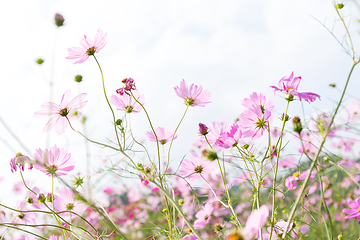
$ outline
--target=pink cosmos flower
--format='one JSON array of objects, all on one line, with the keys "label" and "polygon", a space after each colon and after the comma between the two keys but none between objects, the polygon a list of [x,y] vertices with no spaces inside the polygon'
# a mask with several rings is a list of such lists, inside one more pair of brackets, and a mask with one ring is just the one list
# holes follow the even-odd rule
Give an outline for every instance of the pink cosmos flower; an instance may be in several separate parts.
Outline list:
[{"label": "pink cosmos flower", "polygon": [[247,130],[243,133],[245,137],[250,137],[254,139],[256,139],[262,136],[264,131],[268,128],[268,124],[271,114],[270,110],[265,109],[263,113],[261,107],[254,105],[252,105],[252,106],[244,111],[240,116],[240,123],[242,127],[243,128]]},{"label": "pink cosmos flower", "polygon": [[253,105],[259,106],[264,113],[265,109],[271,111],[274,109],[274,105],[272,100],[268,100],[270,101],[266,102],[266,97],[261,93],[259,94],[255,92],[253,92],[250,96],[250,98],[246,98],[242,100],[242,105],[247,108],[249,108]]},{"label": "pink cosmos flower", "polygon": [[197,106],[203,107],[210,102],[206,102],[208,101],[210,97],[210,93],[207,91],[202,89],[202,86],[199,86],[192,84],[188,87],[186,82],[183,79],[180,84],[180,87],[174,87],[176,93],[179,97],[184,99],[186,105],[194,107]]},{"label": "pink cosmos flower", "polygon": [[26,162],[29,165],[28,168],[30,171],[33,167],[33,163],[32,165],[30,158],[29,157],[22,154],[23,153],[18,152],[15,157],[10,160],[10,164],[12,173],[13,173],[17,171],[17,166],[19,167],[19,171],[24,171],[25,165]]},{"label": "pink cosmos flower", "polygon": [[58,176],[65,175],[69,173],[70,171],[74,169],[75,165],[75,161],[71,158],[71,154],[67,152],[68,151],[64,149],[60,149],[55,145],[55,146],[50,148],[50,150],[46,149],[44,151],[40,149],[37,149],[35,155],[34,154],[35,159],[40,163],[35,163],[35,168],[45,173],[50,176],[54,177],[55,173]]},{"label": "pink cosmos flower", "polygon": [[[142,109],[141,105],[137,103],[133,97],[130,95],[124,94],[119,96],[113,95],[110,98],[110,102],[117,107],[117,110],[125,111],[127,113],[136,112],[140,112]],[[139,95],[141,94],[137,91],[132,91],[133,94],[136,99],[143,105],[144,105],[144,95]]]},{"label": "pink cosmos flower", "polygon": [[[65,188],[60,189],[59,194],[60,195],[56,197],[54,202],[55,208],[57,212],[66,211],[72,211],[78,213],[84,212],[87,207],[85,204],[80,201],[75,199],[75,195],[73,191],[64,187]],[[61,215],[66,216],[70,215],[70,213],[66,212],[65,213],[61,213]]]},{"label": "pink cosmos flower", "polygon": [[62,236],[58,237],[54,235],[50,236],[51,237],[47,240],[63,240],[63,237]]},{"label": "pink cosmos flower", "polygon": [[44,103],[41,107],[43,109],[35,113],[35,116],[51,116],[50,120],[48,121],[43,130],[43,134],[44,133],[55,127],[55,132],[60,135],[66,131],[67,125],[67,119],[65,118],[71,119],[81,117],[81,113],[77,111],[86,105],[87,101],[83,101],[87,94],[83,93],[70,100],[71,92],[69,89],[63,95],[62,99],[59,105],[51,102]]},{"label": "pink cosmos flower", "polygon": [[360,221],[360,197],[359,197],[354,201],[348,201],[348,206],[352,209],[343,209],[342,212],[349,215],[345,216],[345,219],[347,219],[351,218],[356,217],[357,220]]},{"label": "pink cosmos flower", "polygon": [[302,98],[303,99],[309,103],[315,101],[318,97],[320,101],[320,96],[317,94],[309,92],[303,92],[301,93],[297,91],[299,85],[301,80],[301,76],[293,78],[295,77],[294,76],[293,71],[290,76],[286,78],[286,76],[281,79],[280,80],[278,84],[279,88],[275,86],[271,86],[269,87],[274,88],[274,94],[278,91],[284,92],[284,93],[288,95],[286,99],[292,100],[293,96],[297,96],[301,102]]},{"label": "pink cosmos flower", "polygon": [[188,235],[180,239],[181,240],[198,240],[197,236],[194,234],[190,234],[192,235]]},{"label": "pink cosmos flower", "polygon": [[[37,218],[37,214],[29,211],[30,212],[22,212],[18,213],[18,214],[15,220],[16,223],[25,224],[35,224],[35,219]],[[17,204],[17,208],[20,210],[27,211],[25,210],[29,210],[24,207],[25,205],[25,203],[23,202],[18,202]]]},{"label": "pink cosmos flower", "polygon": [[[288,233],[293,229],[294,225],[294,224],[292,221],[289,225],[289,228],[287,222],[283,220],[279,220],[275,225],[273,229],[273,231],[272,235],[271,240],[277,240],[279,235],[280,237],[285,231],[286,228]],[[264,233],[263,235],[264,239],[269,239],[270,237],[271,227],[268,227],[267,230],[270,233]],[[296,238],[296,235],[293,237]]]},{"label": "pink cosmos flower", "polygon": [[[156,127],[158,128],[155,128],[155,131],[157,138],[162,145],[163,145],[169,141],[173,138],[173,133],[174,135],[175,130],[176,129],[172,128],[165,132],[164,128],[160,127]],[[152,131],[148,131],[146,134],[150,141],[155,142],[156,142],[156,138],[153,132]],[[175,135],[174,138],[175,140],[177,137],[177,135]]]},{"label": "pink cosmos flower", "polygon": [[81,47],[78,47],[68,48],[68,53],[70,55],[65,58],[67,59],[78,59],[74,64],[78,63],[82,63],[86,61],[89,57],[89,56],[94,55],[94,54],[99,52],[106,44],[106,39],[107,33],[104,34],[102,30],[98,29],[97,33],[95,36],[93,41],[89,40],[85,34],[82,40],[80,41]]},{"label": "pink cosmos flower", "polygon": [[238,144],[238,142],[241,138],[242,137],[242,133],[239,126],[237,124],[233,124],[229,132],[222,133],[215,143],[217,145],[226,149],[227,149],[234,146]]},{"label": "pink cosmos flower", "polygon": [[266,205],[262,205],[259,209],[253,210],[246,222],[245,227],[241,230],[242,234],[243,235],[245,240],[249,240],[254,238],[253,237],[258,235],[259,231],[259,229],[263,227],[265,224],[268,218],[269,214],[269,209]]},{"label": "pink cosmos flower", "polygon": [[194,223],[194,227],[200,228],[204,228],[206,225],[210,220],[211,214],[213,213],[214,209],[214,208],[211,203],[206,203],[203,209],[196,213],[195,217],[197,218]]},{"label": "pink cosmos flower", "polygon": [[185,159],[182,161],[181,166],[180,173],[184,176],[190,178],[198,179],[202,176],[211,174],[211,173],[214,169],[214,162],[213,162],[199,158],[197,154],[193,152],[190,156],[190,160]]},{"label": "pink cosmos flower", "polygon": [[[206,136],[206,137],[209,142],[213,147],[215,151],[220,151],[221,149],[220,147],[216,145],[216,143],[220,137],[222,133],[229,132],[231,128],[231,123],[222,124],[218,122],[210,122],[208,125],[208,133]],[[208,144],[204,137],[201,137],[200,142],[203,143],[203,146],[208,146]]]}]

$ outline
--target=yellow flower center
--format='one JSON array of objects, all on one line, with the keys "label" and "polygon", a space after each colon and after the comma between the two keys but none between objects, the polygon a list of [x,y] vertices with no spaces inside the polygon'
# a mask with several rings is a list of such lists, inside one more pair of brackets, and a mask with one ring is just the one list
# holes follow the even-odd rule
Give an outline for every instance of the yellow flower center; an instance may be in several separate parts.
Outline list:
[{"label": "yellow flower center", "polygon": [[358,209],[359,213],[360,211],[360,206]]},{"label": "yellow flower center", "polygon": [[292,175],[295,177],[299,177],[299,173],[296,172]]}]

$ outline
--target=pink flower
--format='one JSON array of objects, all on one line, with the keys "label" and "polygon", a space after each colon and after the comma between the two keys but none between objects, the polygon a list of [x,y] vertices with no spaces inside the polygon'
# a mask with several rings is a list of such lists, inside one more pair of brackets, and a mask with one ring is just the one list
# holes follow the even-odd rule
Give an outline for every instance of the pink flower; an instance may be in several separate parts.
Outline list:
[{"label": "pink flower", "polygon": [[197,236],[194,234],[190,234],[192,235],[188,235],[180,239],[181,240],[198,240]]},{"label": "pink flower", "polygon": [[220,137],[217,140],[215,144],[226,149],[237,145],[242,136],[242,133],[238,125],[237,124],[233,124],[229,132],[221,133]]},{"label": "pink flower", "polygon": [[186,105],[194,107],[197,106],[203,107],[210,102],[206,102],[208,101],[210,97],[210,93],[207,91],[202,89],[202,86],[198,86],[193,84],[191,84],[189,88],[184,80],[182,80],[181,84],[180,82],[180,87],[174,87],[176,93],[179,97],[184,99]]},{"label": "pink flower", "polygon": [[209,221],[210,221],[210,217],[214,210],[214,208],[210,203],[206,203],[203,210],[198,211],[195,216],[197,219],[194,223],[194,227],[200,228],[204,228]]},{"label": "pink flower", "polygon": [[268,218],[269,214],[269,209],[266,205],[262,205],[259,209],[253,210],[246,222],[245,227],[241,230],[241,234],[243,235],[244,240],[250,240],[254,238],[254,237],[258,235],[259,231],[265,224]]},{"label": "pink flower", "polygon": [[181,164],[181,166],[180,173],[185,177],[197,179],[202,177],[200,176],[209,175],[214,169],[214,162],[213,162],[199,158],[197,154],[193,152],[190,156],[190,160],[184,159]]},{"label": "pink flower", "polygon": [[254,92],[250,95],[250,99],[248,98],[243,99],[242,101],[242,105],[247,108],[249,108],[253,105],[259,106],[263,112],[264,112],[266,108],[267,110],[271,111],[274,109],[274,105],[272,100],[268,100],[270,101],[266,102],[266,97],[261,93],[259,94],[255,92]]},{"label": "pink flower", "polygon": [[[164,128],[160,127],[156,127],[158,128],[155,128],[155,132],[158,140],[163,146],[166,142],[171,141],[172,137],[173,139],[173,133],[174,135],[175,130],[176,129],[172,128],[165,132]],[[150,131],[146,133],[146,135],[149,139],[150,141],[155,142],[156,142],[156,138],[153,132],[151,131]],[[174,139],[178,138],[177,137],[175,134]]]},{"label": "pink flower", "polygon": [[102,30],[98,29],[97,33],[95,36],[93,41],[89,40],[85,34],[82,40],[80,41],[81,47],[78,47],[68,48],[68,53],[70,55],[65,58],[67,59],[78,59],[74,64],[78,63],[82,63],[86,61],[89,57],[89,56],[94,55],[94,54],[99,52],[106,44],[105,40],[106,40],[107,33],[104,34]]},{"label": "pink flower", "polygon": [[[87,207],[85,204],[80,201],[75,199],[75,195],[73,191],[64,187],[65,188],[60,189],[59,194],[60,195],[56,197],[54,202],[55,208],[57,212],[68,211],[79,213],[84,212]],[[61,214],[61,215],[66,216],[70,215],[70,213],[66,212],[62,213]],[[74,217],[76,216],[75,214]]]},{"label": "pink flower", "polygon": [[143,106],[144,104],[144,95],[139,95],[141,94],[137,91],[132,91],[133,95],[134,95],[135,99],[134,98],[130,95],[124,94],[119,96],[113,95],[110,98],[110,102],[117,107],[117,110],[125,111],[127,113],[136,112],[140,112],[142,109],[141,105],[140,105],[134,100],[137,99]]},{"label": "pink flower", "polygon": [[261,107],[254,105],[252,105],[252,106],[244,111],[240,116],[240,125],[247,130],[243,133],[245,137],[250,137],[254,139],[256,139],[262,136],[264,131],[268,128],[268,124],[271,114],[270,110],[265,109],[263,113]]},{"label": "pink flower", "polygon": [[20,210],[26,211],[24,212],[19,212],[15,220],[16,223],[25,224],[35,224],[35,219],[37,218],[37,214],[33,212],[28,211],[27,213],[26,210],[28,210],[24,207],[25,205],[25,203],[23,202],[18,202],[17,207]]},{"label": "pink flower", "polygon": [[55,146],[50,148],[50,150],[46,149],[44,151],[40,149],[37,149],[35,154],[35,158],[39,163],[35,163],[35,168],[45,173],[50,176],[54,176],[55,174],[59,176],[68,174],[70,171],[74,169],[75,165],[74,166],[75,163],[73,159],[71,159],[71,154],[67,152],[68,151],[64,149],[60,149],[55,145]]},{"label": "pink flower", "polygon": [[278,84],[279,88],[275,86],[271,86],[269,87],[274,88],[274,93],[275,95],[276,91],[280,91],[285,93],[288,95],[287,98],[289,100],[293,100],[293,96],[298,96],[300,101],[303,99],[309,103],[315,101],[318,97],[320,101],[320,96],[317,94],[309,92],[303,92],[301,93],[297,91],[299,85],[301,80],[301,76],[293,78],[295,77],[294,76],[293,71],[290,76],[286,78],[286,76],[281,79]]},{"label": "pink flower", "polygon": [[[287,233],[289,233],[292,229],[294,224],[293,222],[289,224],[289,228],[287,222],[283,220],[279,220],[275,225],[273,229],[273,231],[272,235],[271,240],[275,240],[279,238],[277,237],[280,236],[285,232],[285,229],[287,229]],[[269,226],[267,230],[269,233],[264,233],[264,239],[269,239],[271,230],[271,226],[270,228]]]},{"label": "pink flower", "polygon": [[359,222],[360,220],[360,197],[359,197],[354,201],[348,201],[348,206],[352,209],[343,209],[342,212],[349,215],[345,216],[345,219],[347,219],[351,218],[356,217]]},{"label": "pink flower", "polygon": [[63,240],[63,237],[62,236],[58,237],[54,235],[50,236],[51,237],[47,240]]},{"label": "pink flower", "polygon": [[77,111],[88,103],[83,101],[87,94],[83,93],[70,100],[71,92],[69,89],[63,95],[62,99],[59,105],[51,102],[44,103],[41,107],[43,109],[35,113],[35,116],[51,116],[50,120],[48,121],[43,130],[43,134],[44,133],[55,127],[55,132],[59,135],[66,131],[67,123],[67,119],[65,118],[71,119],[81,117],[81,113]]},{"label": "pink flower", "polygon": [[33,167],[33,163],[32,165],[30,158],[27,156],[26,156],[19,152],[20,153],[17,153],[15,157],[10,160],[10,164],[12,173],[16,172],[17,170],[17,166],[19,167],[19,171],[24,171],[25,165],[26,162],[29,165],[28,168],[30,171]]}]

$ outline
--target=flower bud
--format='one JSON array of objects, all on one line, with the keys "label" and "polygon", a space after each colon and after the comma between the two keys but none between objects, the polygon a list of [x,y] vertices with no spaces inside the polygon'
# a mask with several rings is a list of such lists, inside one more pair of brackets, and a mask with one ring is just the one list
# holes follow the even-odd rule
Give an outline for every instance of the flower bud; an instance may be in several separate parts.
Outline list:
[{"label": "flower bud", "polygon": [[344,4],[340,3],[341,4],[336,4],[335,7],[337,9],[342,9],[344,6]]},{"label": "flower bud", "polygon": [[294,131],[300,134],[300,133],[302,130],[303,129],[300,118],[296,116],[296,117],[293,118],[293,125]]},{"label": "flower bud", "polygon": [[205,136],[206,135],[207,135],[209,131],[207,126],[204,124],[203,123],[199,123],[199,132],[200,134]]},{"label": "flower bud", "polygon": [[34,203],[33,198],[29,197],[27,197],[26,199],[26,203],[27,202],[30,204]]},{"label": "flower bud", "polygon": [[214,226],[214,230],[216,233],[223,232],[221,231],[225,228],[224,227],[222,224],[218,223]]},{"label": "flower bud", "polygon": [[37,64],[41,65],[44,61],[44,60],[40,58],[39,57],[36,61]]},{"label": "flower bud", "polygon": [[115,126],[116,124],[118,126],[122,124],[122,120],[121,119],[117,119],[115,122]]},{"label": "flower bud", "polygon": [[208,159],[213,161],[214,160],[218,158],[217,153],[213,151],[211,151],[204,149],[202,152],[203,156]]},{"label": "flower bud", "polygon": [[329,86],[335,88],[336,86],[336,84],[329,84]]},{"label": "flower bud", "polygon": [[46,198],[46,202],[53,202],[53,198],[52,193],[47,193]]},{"label": "flower bud", "polygon": [[55,16],[55,24],[59,27],[63,26],[64,21],[64,17],[61,15],[57,13]]},{"label": "flower bud", "polygon": [[244,144],[242,148],[246,150],[247,149],[249,148],[249,144],[245,144],[245,146]]},{"label": "flower bud", "polygon": [[184,199],[180,199],[178,202],[181,207],[184,203],[185,202]]},{"label": "flower bud", "polygon": [[38,193],[36,197],[37,199],[40,203],[44,203],[46,200],[46,198],[44,194],[43,193],[39,193],[39,195]]},{"label": "flower bud", "polygon": [[[289,120],[289,116],[286,114],[284,117],[284,112],[281,116],[281,120],[286,122],[287,121]],[[285,118],[285,119],[284,120],[284,118]]]},{"label": "flower bud", "polygon": [[76,75],[75,77],[75,81],[79,83],[81,82],[83,78],[82,75]]},{"label": "flower bud", "polygon": [[79,176],[77,177],[75,177],[75,179],[73,181],[74,186],[76,187],[81,186],[84,182],[84,178],[82,178]]}]

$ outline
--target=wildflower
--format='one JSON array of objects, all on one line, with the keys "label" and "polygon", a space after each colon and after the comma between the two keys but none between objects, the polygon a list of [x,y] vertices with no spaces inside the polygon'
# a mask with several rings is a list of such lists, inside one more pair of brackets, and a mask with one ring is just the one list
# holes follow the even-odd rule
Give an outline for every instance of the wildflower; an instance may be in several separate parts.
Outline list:
[{"label": "wildflower", "polygon": [[192,235],[188,235],[180,239],[181,240],[197,240],[198,239],[196,235],[194,234],[190,234]]},{"label": "wildflower", "polygon": [[218,139],[215,144],[226,149],[227,149],[238,144],[239,139],[242,137],[242,133],[238,125],[234,123],[229,132],[227,132],[221,133],[220,137]]},{"label": "wildflower", "polygon": [[193,84],[191,84],[189,88],[184,80],[182,80],[181,84],[180,82],[180,87],[174,87],[176,93],[179,97],[184,99],[186,105],[194,107],[197,106],[203,107],[210,102],[206,102],[208,101],[210,97],[210,93],[207,91],[202,89],[202,86],[198,86]]},{"label": "wildflower", "polygon": [[[131,95],[124,94],[119,97],[115,95],[112,95],[110,98],[110,102],[117,107],[117,110],[125,111],[126,113],[137,112],[141,111],[142,108],[140,104],[138,104],[137,101],[139,102],[143,105],[144,105],[144,95],[139,95],[141,94],[137,91],[133,91],[133,96],[134,94],[135,100]],[[138,100],[136,101],[135,99],[137,99]]]},{"label": "wildflower", "polygon": [[247,108],[249,108],[253,105],[259,106],[261,109],[264,114],[265,109],[271,111],[274,109],[274,105],[272,100],[268,100],[270,101],[266,102],[266,97],[261,93],[259,94],[255,92],[253,92],[250,96],[250,98],[246,98],[242,100],[242,105]]},{"label": "wildflower", "polygon": [[[169,141],[173,138],[174,139],[178,138],[177,137],[176,135],[173,137],[175,130],[176,129],[172,128],[165,132],[164,128],[160,127],[156,127],[158,128],[155,128],[155,131],[158,141],[163,145]],[[148,131],[146,134],[150,141],[155,142],[156,142],[156,138],[155,135],[152,131]]]},{"label": "wildflower", "polygon": [[122,80],[122,83],[126,84],[125,85],[125,87],[120,88],[116,90],[116,94],[117,93],[121,95],[125,94],[130,95],[127,91],[136,90],[136,88],[134,80],[131,78],[126,78]]},{"label": "wildflower", "polygon": [[197,179],[205,175],[211,174],[214,168],[214,162],[213,162],[199,158],[197,154],[193,152],[190,156],[190,160],[184,159],[181,164],[181,166],[180,173],[186,177],[191,178]]},{"label": "wildflower", "polygon": [[348,201],[348,206],[352,209],[343,209],[342,212],[349,215],[345,216],[345,219],[347,219],[351,218],[356,217],[357,220],[360,221],[360,197],[359,197],[354,201]]},{"label": "wildflower", "polygon": [[68,151],[64,149],[60,149],[55,145],[55,146],[50,148],[49,150],[47,149],[44,151],[40,149],[37,149],[35,155],[35,159],[39,162],[35,164],[35,168],[41,171],[50,176],[54,177],[55,175],[59,176],[68,174],[70,171],[74,169],[75,165],[75,161],[71,158],[71,154],[67,152]]},{"label": "wildflower", "polygon": [[42,110],[35,112],[35,116],[51,116],[50,120],[48,121],[43,130],[43,134],[44,133],[55,127],[55,131],[59,136],[66,131],[67,125],[67,118],[70,119],[81,117],[81,113],[77,111],[88,103],[83,101],[87,94],[83,93],[70,100],[71,92],[69,89],[63,95],[62,99],[59,105],[51,102],[46,103],[41,106]]},{"label": "wildflower", "polygon": [[300,101],[303,99],[309,103],[315,101],[318,97],[320,101],[320,96],[317,94],[309,92],[303,92],[301,93],[297,91],[299,85],[301,80],[301,76],[293,78],[295,77],[294,76],[293,71],[290,76],[286,78],[286,76],[281,79],[280,80],[278,84],[279,88],[275,86],[271,86],[269,87],[274,88],[274,93],[275,95],[276,91],[280,91],[288,95],[286,99],[289,101],[292,101],[294,96],[298,97]]},{"label": "wildflower", "polygon": [[65,58],[67,59],[78,59],[74,64],[78,63],[82,63],[86,61],[89,57],[89,56],[94,55],[94,54],[99,52],[106,44],[106,39],[107,33],[104,34],[102,30],[98,29],[97,33],[95,36],[93,41],[89,40],[85,34],[82,40],[80,41],[81,47],[78,47],[68,48],[68,53],[70,55]]},{"label": "wildflower", "polygon": [[30,171],[33,167],[33,163],[32,165],[30,158],[27,156],[26,156],[19,152],[20,153],[17,153],[15,157],[10,160],[10,164],[12,173],[16,172],[17,171],[17,167],[19,167],[19,171],[24,171],[25,165],[26,162],[29,166],[28,168]]},{"label": "wildflower", "polygon": [[[78,200],[75,199],[75,195],[73,191],[73,190],[65,188],[60,189],[59,194],[59,196],[55,199],[54,204],[56,211],[60,212],[62,211],[71,211],[75,212],[80,213],[85,210],[87,206]],[[61,215],[66,216],[70,213],[66,212],[65,213],[61,213]]]},{"label": "wildflower", "polygon": [[214,207],[209,203],[206,203],[203,209],[196,213],[195,217],[197,218],[194,223],[194,226],[200,228],[204,228],[209,221],[210,221],[210,217],[213,211],[214,211]]},{"label": "wildflower", "polygon": [[261,107],[253,105],[252,106],[243,112],[240,116],[240,123],[242,127],[247,130],[243,133],[245,137],[250,137],[254,139],[256,139],[262,136],[264,131],[268,128],[268,124],[271,114],[270,110],[265,109],[263,113]]},{"label": "wildflower", "polygon": [[199,124],[199,133],[202,135],[207,135],[209,131],[208,127],[204,124],[200,123]]}]

